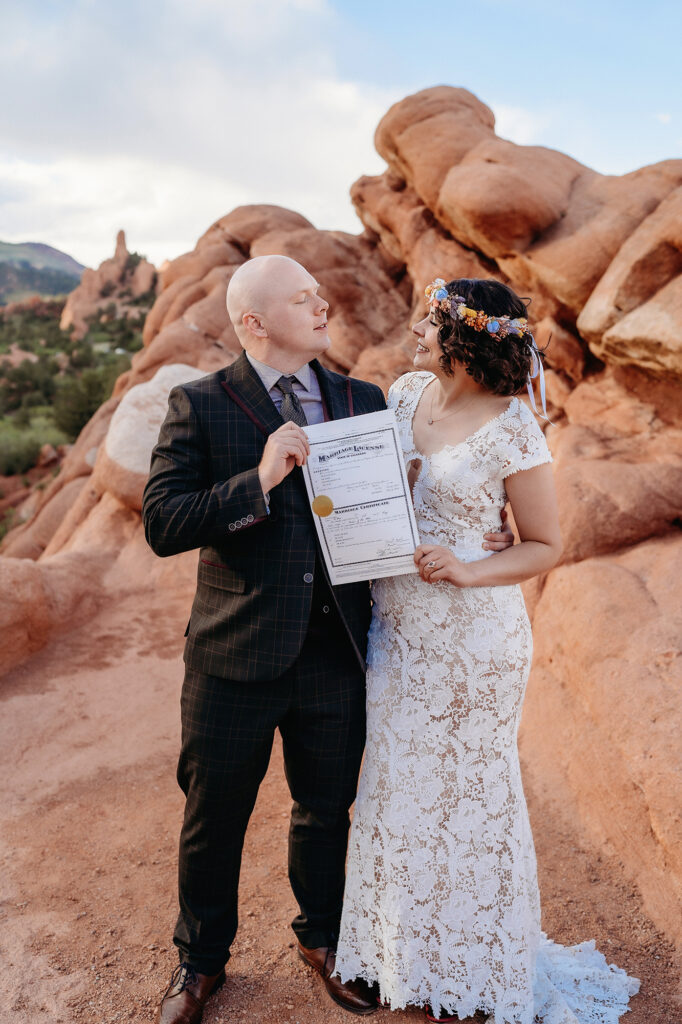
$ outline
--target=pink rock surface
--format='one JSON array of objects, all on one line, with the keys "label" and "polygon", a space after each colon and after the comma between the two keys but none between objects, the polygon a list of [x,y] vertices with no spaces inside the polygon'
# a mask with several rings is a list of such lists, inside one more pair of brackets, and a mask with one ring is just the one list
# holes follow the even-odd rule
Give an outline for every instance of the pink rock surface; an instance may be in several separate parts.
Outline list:
[{"label": "pink rock surface", "polygon": [[583,382],[567,397],[563,408],[566,418],[558,429],[548,431],[548,436],[555,461],[555,472],[564,544],[563,561],[576,561],[621,548],[649,537],[674,531],[682,506],[682,428],[665,423],[659,416],[655,406],[633,396],[607,372],[598,378]]},{"label": "pink rock surface", "polygon": [[682,318],[682,186],[671,192],[625,241],[590,297],[579,317],[577,326],[598,357],[612,363],[640,366],[664,375],[682,376],[682,362],[679,324]]},{"label": "pink rock surface", "polygon": [[32,517],[25,530],[18,531],[3,551],[3,555],[21,559],[38,559],[45,549],[65,516],[76,502],[85,483],[85,479],[77,476],[64,485],[55,495],[53,499],[45,503]]},{"label": "pink rock surface", "polygon": [[93,586],[93,561],[83,557],[63,555],[49,563],[39,564],[28,558],[0,557],[0,588],[5,595],[12,595],[11,600],[0,601],[0,676],[19,664],[50,641],[59,629],[64,629],[96,610],[99,597],[98,589]]},{"label": "pink rock surface", "polygon": [[617,553],[553,570],[545,585],[533,617],[535,652],[522,726],[522,744],[533,786],[562,800],[565,811],[577,817],[577,833],[588,832],[606,853],[626,864],[655,920],[668,934],[680,940],[679,909],[682,904],[682,817],[680,810],[681,747],[673,738],[680,720],[679,684],[682,667],[682,609],[678,598],[682,559],[682,539],[669,535]]},{"label": "pink rock surface", "polygon": [[670,160],[620,177],[599,175],[566,155],[540,147],[519,146],[496,137],[492,112],[465,90],[441,86],[412,95],[390,108],[377,129],[376,144],[395,176],[410,185],[454,239],[494,260],[517,288],[540,292],[567,309],[575,318],[621,246],[658,204],[682,183],[682,160]]}]

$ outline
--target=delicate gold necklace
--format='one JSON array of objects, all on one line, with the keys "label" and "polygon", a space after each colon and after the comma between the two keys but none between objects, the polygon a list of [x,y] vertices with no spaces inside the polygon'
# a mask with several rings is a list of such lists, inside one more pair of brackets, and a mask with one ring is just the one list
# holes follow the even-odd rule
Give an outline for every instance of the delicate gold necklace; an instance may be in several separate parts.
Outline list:
[{"label": "delicate gold necklace", "polygon": [[474,399],[472,398],[463,408],[459,408],[452,411],[437,419],[433,419],[434,398],[432,394],[431,405],[431,411],[430,418],[428,418],[428,425],[432,425],[463,411],[473,403]]}]

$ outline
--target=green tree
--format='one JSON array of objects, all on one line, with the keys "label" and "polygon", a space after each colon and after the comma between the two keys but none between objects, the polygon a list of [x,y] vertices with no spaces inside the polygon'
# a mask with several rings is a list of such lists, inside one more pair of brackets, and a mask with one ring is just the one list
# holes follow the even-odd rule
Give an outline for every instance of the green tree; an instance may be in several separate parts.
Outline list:
[{"label": "green tree", "polygon": [[106,398],[101,375],[97,370],[87,369],[77,378],[69,378],[60,383],[54,402],[54,419],[57,427],[73,440]]},{"label": "green tree", "polygon": [[91,345],[88,342],[84,341],[73,347],[69,357],[69,361],[72,367],[77,369],[81,369],[94,366],[95,358],[94,353]]},{"label": "green tree", "polygon": [[41,438],[30,432],[23,432],[18,430],[11,424],[4,420],[0,425],[0,474],[7,476],[23,473],[35,465],[39,455],[42,442]]},{"label": "green tree", "polygon": [[54,403],[54,418],[56,426],[74,440],[102,403],[109,398],[116,379],[129,365],[128,357],[123,356],[107,365],[94,369],[86,369],[78,378],[68,378],[59,384]]},{"label": "green tree", "polygon": [[14,411],[20,407],[25,396],[31,393],[36,393],[40,395],[43,402],[47,404],[51,401],[55,393],[55,376],[58,371],[58,366],[52,358],[42,353],[37,362],[25,360],[15,367],[11,367],[7,364],[3,367],[0,382],[0,414]]}]

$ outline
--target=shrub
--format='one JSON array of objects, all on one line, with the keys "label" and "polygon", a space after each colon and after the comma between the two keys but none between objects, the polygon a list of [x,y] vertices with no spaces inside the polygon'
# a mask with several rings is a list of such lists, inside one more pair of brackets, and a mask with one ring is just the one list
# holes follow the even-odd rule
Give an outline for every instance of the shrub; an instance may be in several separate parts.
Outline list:
[{"label": "shrub", "polygon": [[0,413],[13,411],[21,407],[24,397],[29,393],[36,393],[41,396],[41,401],[47,403],[51,401],[55,392],[55,376],[58,371],[58,366],[52,358],[41,353],[36,363],[25,360],[15,367],[3,366],[0,382]]},{"label": "shrub", "polygon": [[83,341],[78,345],[73,347],[69,357],[69,362],[73,368],[80,369],[92,366],[95,360],[93,349],[89,342]]},{"label": "shrub", "polygon": [[129,305],[144,307],[146,311],[153,305],[157,297],[156,288],[152,287],[150,290],[133,299],[131,299]]},{"label": "shrub", "polygon": [[73,441],[104,400],[104,390],[98,370],[85,370],[80,377],[67,379],[59,385],[54,404],[54,417],[56,425]]},{"label": "shrub", "polygon": [[29,409],[23,402],[21,406],[15,414],[13,418],[15,424],[19,427],[30,427],[31,417]]},{"label": "shrub", "polygon": [[0,475],[9,476],[24,473],[36,464],[43,441],[30,432],[22,433],[13,429],[3,431],[0,437]]},{"label": "shrub", "polygon": [[67,378],[59,385],[54,404],[54,420],[57,426],[61,430],[71,439],[75,439],[85,425],[102,403],[109,398],[117,377],[130,365],[128,357],[120,357],[107,364],[96,369],[85,369],[79,378]]},{"label": "shrub", "polygon": [[10,508],[5,511],[4,515],[0,513],[0,540],[2,540],[7,533],[13,528],[16,511],[14,508]]},{"label": "shrub", "polygon": [[133,272],[139,263],[146,258],[141,254],[135,251],[129,253],[126,261],[126,265],[125,269],[127,273]]},{"label": "shrub", "polygon": [[118,348],[133,352],[139,350],[142,346],[142,327],[144,323],[144,313],[136,317],[115,317],[100,319],[94,317],[90,319],[89,328],[82,344],[99,345],[104,342],[108,343],[112,351]]},{"label": "shrub", "polygon": [[55,428],[53,424],[42,417],[34,420],[29,427],[23,429],[17,425],[15,418],[0,420],[0,475],[8,476],[25,473],[36,464],[42,445],[46,443],[56,446],[65,442],[65,435]]},{"label": "shrub", "polygon": [[38,392],[28,392],[22,397],[21,406],[21,410],[30,409],[32,418],[38,410],[49,410],[49,406],[45,404],[43,396]]},{"label": "shrub", "polygon": [[0,352],[8,350],[12,344],[18,344],[19,348],[25,351],[38,351],[42,348],[59,349],[63,347],[64,340],[68,335],[60,329],[59,324],[64,302],[30,302],[22,309],[9,315],[0,308]]}]

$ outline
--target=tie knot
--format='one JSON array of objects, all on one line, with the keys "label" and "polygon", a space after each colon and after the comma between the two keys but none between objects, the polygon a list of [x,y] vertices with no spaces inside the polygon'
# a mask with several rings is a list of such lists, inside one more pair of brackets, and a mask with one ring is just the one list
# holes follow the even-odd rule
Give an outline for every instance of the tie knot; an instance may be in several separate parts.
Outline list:
[{"label": "tie knot", "polygon": [[294,376],[286,376],[284,375],[280,377],[275,386],[285,395],[294,393],[293,383],[298,379]]}]

